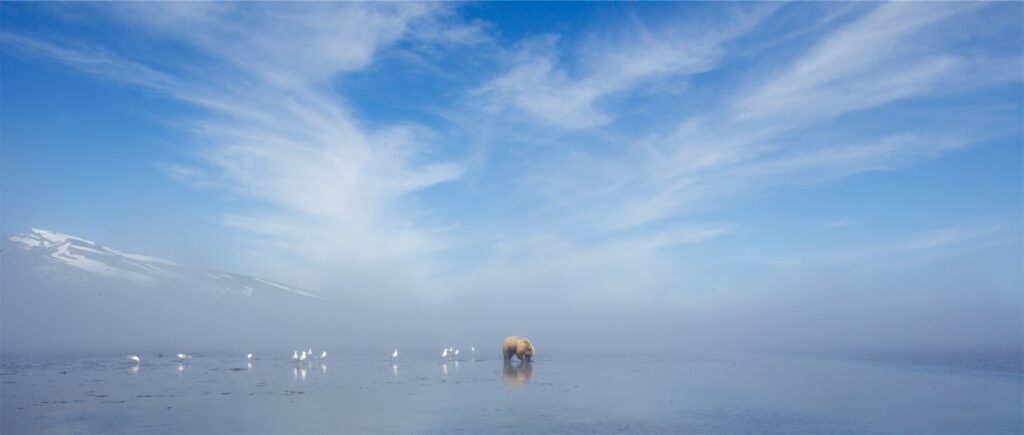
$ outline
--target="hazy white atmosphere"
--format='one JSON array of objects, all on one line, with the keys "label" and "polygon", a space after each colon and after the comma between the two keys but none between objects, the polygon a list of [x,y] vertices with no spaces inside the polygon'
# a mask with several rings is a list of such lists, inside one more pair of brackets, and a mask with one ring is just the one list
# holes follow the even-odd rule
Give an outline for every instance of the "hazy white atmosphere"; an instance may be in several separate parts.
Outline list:
[{"label": "hazy white atmosphere", "polygon": [[[293,382],[290,357],[295,349],[387,359],[393,349],[405,349],[432,365],[440,348],[473,349],[475,365],[498,371],[474,386],[543,377],[546,356],[551,383],[585,384],[586,372],[569,355],[676,357],[692,363],[717,352],[913,360],[943,354],[958,367],[998,371],[1002,384],[981,387],[995,404],[1021,405],[1024,350],[1024,10],[1021,3],[188,3],[3,3],[0,8],[0,231],[3,235],[0,340],[6,374],[19,373],[7,363],[35,354],[142,356],[140,376],[147,373],[146,361],[195,351],[188,374],[218,369],[213,355],[274,355]],[[870,407],[840,417],[795,406],[785,418],[759,411],[739,426],[718,426],[719,411],[694,411],[687,423],[645,415],[651,407],[621,408],[619,426],[584,426],[554,410],[552,432],[1014,432],[1024,421],[1019,409],[938,424],[929,414],[875,427]],[[258,427],[146,426],[149,417],[121,426],[32,421],[18,399],[4,392],[4,432],[185,432],[260,431]],[[399,419],[395,426],[353,423],[352,432],[516,431],[450,410],[466,421]],[[527,336],[537,348],[535,365],[501,373],[502,338]],[[847,373],[869,385],[884,385],[886,376],[837,365],[799,373]],[[898,378],[912,402],[946,380]],[[717,370],[702,379],[709,391],[746,375]],[[653,359],[635,373],[673,373],[677,366]],[[530,403],[577,403],[539,391],[535,380]],[[757,359],[740,362],[787,371],[799,366]],[[343,432],[328,419],[298,432]],[[371,362],[359,384],[373,391]],[[536,410],[502,403],[525,416]]]}]

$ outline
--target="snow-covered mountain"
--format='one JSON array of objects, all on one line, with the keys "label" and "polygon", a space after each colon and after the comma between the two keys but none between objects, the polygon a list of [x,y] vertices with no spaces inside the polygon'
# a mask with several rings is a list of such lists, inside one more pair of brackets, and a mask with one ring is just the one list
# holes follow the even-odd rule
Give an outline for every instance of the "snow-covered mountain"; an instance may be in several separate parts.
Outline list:
[{"label": "snow-covered mountain", "polygon": [[111,279],[140,287],[150,287],[169,284],[202,292],[226,295],[238,295],[249,298],[255,294],[282,293],[323,300],[321,296],[290,286],[264,279],[231,273],[205,270],[187,266],[165,259],[119,251],[79,237],[33,228],[29,233],[21,234],[9,238],[10,244],[4,248],[12,255],[15,250],[32,258],[31,267],[48,276],[75,280],[88,279]]}]

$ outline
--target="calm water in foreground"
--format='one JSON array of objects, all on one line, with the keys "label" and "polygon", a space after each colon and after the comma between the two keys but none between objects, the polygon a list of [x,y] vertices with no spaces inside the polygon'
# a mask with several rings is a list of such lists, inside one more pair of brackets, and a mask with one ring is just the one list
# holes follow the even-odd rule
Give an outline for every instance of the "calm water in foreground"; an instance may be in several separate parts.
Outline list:
[{"label": "calm water in foreground", "polygon": [[499,355],[441,362],[433,354],[406,352],[395,365],[385,356],[333,355],[325,363],[294,365],[288,352],[273,356],[259,355],[250,367],[240,355],[198,355],[181,365],[170,355],[143,354],[138,368],[117,355],[100,357],[4,355],[0,376],[0,430],[4,433],[106,432],[127,433],[408,433],[463,432],[592,433],[596,432],[833,433],[897,432],[1018,433],[1024,431],[1024,386],[1019,357],[972,358],[867,356],[831,358],[738,354],[606,357],[543,354],[531,365],[504,366]]}]

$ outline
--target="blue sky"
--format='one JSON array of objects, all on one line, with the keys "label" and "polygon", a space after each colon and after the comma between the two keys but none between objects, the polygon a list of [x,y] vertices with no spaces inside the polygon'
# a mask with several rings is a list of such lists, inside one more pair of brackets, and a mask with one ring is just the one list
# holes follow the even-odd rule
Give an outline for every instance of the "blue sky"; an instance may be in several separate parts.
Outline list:
[{"label": "blue sky", "polygon": [[886,318],[967,319],[1002,308],[993,321],[964,332],[967,342],[985,335],[1020,343],[1022,271],[1022,5],[1018,3],[812,3],[618,4],[612,3],[356,4],[7,4],[2,7],[2,231],[7,236],[38,227],[74,234],[126,250],[164,256],[195,265],[260,275],[334,294],[372,294],[382,287],[437,303],[475,298],[509,300],[522,289],[551,305],[590,315],[651,307],[697,317],[762,311],[774,315],[795,308],[848,306]]}]

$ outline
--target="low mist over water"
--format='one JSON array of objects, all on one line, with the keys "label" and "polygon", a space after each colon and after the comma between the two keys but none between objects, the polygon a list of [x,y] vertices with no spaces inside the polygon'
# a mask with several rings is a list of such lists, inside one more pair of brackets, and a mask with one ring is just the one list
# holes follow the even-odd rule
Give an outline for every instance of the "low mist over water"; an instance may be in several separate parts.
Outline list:
[{"label": "low mist over water", "polygon": [[[570,299],[542,286],[513,291],[499,287],[432,300],[415,291],[348,283],[342,288],[310,290],[257,277],[199,268],[145,255],[133,254],[71,235],[36,229],[4,240],[1,348],[6,352],[126,352],[159,351],[172,346],[190,350],[244,352],[248,349],[283,349],[315,343],[338,349],[373,349],[391,346],[421,348],[453,342],[481,343],[488,350],[500,348],[500,339],[508,335],[534,336],[545,350],[604,352],[617,356],[631,353],[672,354],[701,350],[836,353],[842,352],[1019,350],[1020,330],[1013,324],[1020,319],[1020,306],[980,299],[964,301],[937,284],[927,304],[887,296],[881,305],[878,294],[835,287],[827,294],[773,288],[779,284],[766,281],[763,294],[739,299],[722,289],[693,297],[693,306],[624,301],[619,309],[595,298]],[[38,246],[22,242],[39,239]]]}]

